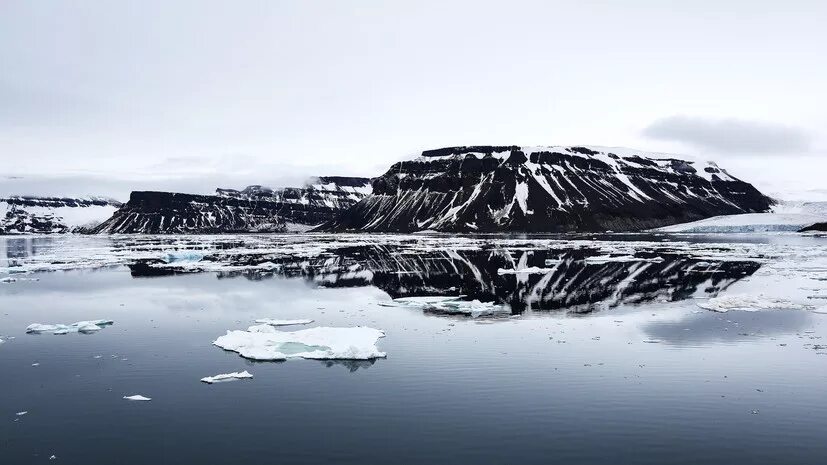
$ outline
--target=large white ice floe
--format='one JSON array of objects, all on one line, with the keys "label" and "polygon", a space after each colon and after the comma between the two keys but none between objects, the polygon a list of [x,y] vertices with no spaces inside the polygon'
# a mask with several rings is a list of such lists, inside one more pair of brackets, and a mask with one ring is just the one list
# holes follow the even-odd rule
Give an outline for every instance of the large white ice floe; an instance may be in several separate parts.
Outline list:
[{"label": "large white ice floe", "polygon": [[698,302],[698,306],[705,309],[718,312],[727,312],[731,310],[740,311],[783,310],[799,310],[812,308],[809,306],[795,303],[785,299],[760,295],[733,294],[721,296]]},{"label": "large white ice floe", "polygon": [[236,352],[248,359],[266,361],[285,360],[289,358],[367,360],[386,357],[385,353],[378,350],[376,341],[385,336],[383,331],[367,327],[336,328],[332,327],[319,327],[293,331],[280,331],[269,325],[264,324],[249,327],[247,331],[239,330],[229,330],[226,335],[218,337],[213,344],[223,349]]},{"label": "large white ice floe", "polygon": [[142,395],[136,394],[137,395],[123,396],[123,399],[130,401],[151,401],[152,399],[148,397]]},{"label": "large white ice floe", "polygon": [[232,381],[240,379],[250,379],[254,377],[246,370],[242,372],[234,372],[205,377],[200,380],[205,383],[210,384]]},{"label": "large white ice floe", "polygon": [[307,325],[308,324],[313,323],[314,320],[310,319],[283,319],[264,318],[260,319],[256,319],[255,323],[273,326]]},{"label": "large white ice floe", "polygon": [[26,332],[36,334],[49,333],[58,335],[72,333],[93,333],[99,331],[105,327],[114,324],[114,320],[102,319],[94,320],[82,321],[69,324],[47,324],[33,323],[26,328]]},{"label": "large white ice floe", "polygon": [[482,302],[478,300],[463,300],[463,296],[424,296],[420,297],[407,297],[394,299],[394,302],[399,305],[415,307],[430,311],[449,314],[457,314],[466,315],[474,317],[501,314],[509,314],[510,310],[507,306],[491,302]]}]

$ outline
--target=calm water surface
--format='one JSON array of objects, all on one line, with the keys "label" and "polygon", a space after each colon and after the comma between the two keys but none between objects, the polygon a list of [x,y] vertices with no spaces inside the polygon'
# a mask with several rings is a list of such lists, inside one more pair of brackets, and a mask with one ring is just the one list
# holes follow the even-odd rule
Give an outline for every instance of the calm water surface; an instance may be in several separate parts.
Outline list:
[{"label": "calm water surface", "polygon": [[[28,274],[40,280],[0,284],[0,395],[0,464],[56,463],[77,464],[273,464],[458,463],[469,464],[818,464],[827,458],[827,357],[817,344],[827,344],[827,316],[807,310],[714,313],[697,307],[698,295],[726,288],[752,294],[768,289],[807,287],[792,278],[762,271],[768,265],[741,260],[704,269],[716,280],[694,279],[698,260],[669,256],[664,261],[574,264],[553,277],[497,275],[501,263],[489,253],[450,250],[451,263],[470,262],[481,274],[471,280],[460,267],[449,268],[434,251],[415,256],[419,269],[378,268],[394,252],[368,248],[351,251],[364,265],[361,273],[331,276],[260,273],[194,273],[151,276],[139,265]],[[210,344],[228,329],[243,329],[262,318],[313,318],[316,326],[370,326],[387,332],[378,345],[389,357],[371,362],[291,360],[256,364]],[[391,297],[451,291],[511,303],[514,315],[474,318],[426,312],[420,308],[389,306]],[[31,323],[63,323],[100,318],[112,318],[116,323],[95,334],[29,335],[24,330]],[[255,379],[212,385],[198,382],[203,376],[248,369]],[[7,253],[31,254],[31,243],[4,244]],[[148,395],[152,402],[127,402],[123,395]],[[532,256],[547,260],[540,250]]]}]

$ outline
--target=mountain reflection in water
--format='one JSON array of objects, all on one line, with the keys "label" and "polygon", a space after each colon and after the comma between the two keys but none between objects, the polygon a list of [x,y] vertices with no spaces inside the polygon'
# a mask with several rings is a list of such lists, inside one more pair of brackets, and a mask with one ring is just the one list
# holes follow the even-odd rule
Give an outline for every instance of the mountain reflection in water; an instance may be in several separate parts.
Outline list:
[{"label": "mountain reflection in water", "polygon": [[[735,282],[754,273],[760,266],[758,262],[702,260],[677,253],[636,252],[632,255],[612,256],[591,248],[517,250],[498,248],[475,250],[426,250],[421,252],[384,245],[340,247],[318,257],[282,257],[247,255],[228,258],[236,266],[253,266],[272,261],[273,270],[243,270],[218,272],[219,279],[242,277],[252,280],[261,280],[276,277],[300,277],[320,287],[349,287],[374,286],[386,292],[393,298],[425,296],[461,296],[465,299],[509,305],[514,315],[527,310],[564,310],[575,313],[584,313],[625,304],[635,304],[658,301],[676,301],[698,296],[714,296]],[[129,266],[134,277],[143,277],[176,274],[184,270],[173,267],[156,267],[152,262],[139,262]],[[206,261],[217,259],[207,255]]]}]

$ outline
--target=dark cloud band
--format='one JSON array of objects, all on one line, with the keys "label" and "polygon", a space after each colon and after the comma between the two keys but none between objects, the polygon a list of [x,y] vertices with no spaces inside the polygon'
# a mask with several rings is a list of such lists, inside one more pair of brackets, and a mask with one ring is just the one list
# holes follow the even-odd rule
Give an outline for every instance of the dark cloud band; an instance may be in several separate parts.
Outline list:
[{"label": "dark cloud band", "polygon": [[810,147],[810,135],[802,129],[778,124],[735,119],[712,119],[683,116],[671,116],[657,120],[643,130],[643,135],[652,139],[667,140],[689,144],[701,148],[734,153],[798,153],[807,152]]}]

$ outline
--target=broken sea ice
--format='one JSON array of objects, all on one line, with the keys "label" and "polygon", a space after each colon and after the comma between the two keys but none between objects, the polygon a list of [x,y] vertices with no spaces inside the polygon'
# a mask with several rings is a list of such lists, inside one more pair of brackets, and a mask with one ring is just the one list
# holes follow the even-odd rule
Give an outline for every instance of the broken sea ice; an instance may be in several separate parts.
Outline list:
[{"label": "broken sea ice", "polygon": [[367,327],[336,328],[330,327],[319,327],[293,331],[280,331],[269,325],[250,326],[247,331],[237,330],[227,331],[227,334],[216,339],[213,344],[223,349],[236,352],[248,359],[266,361],[285,360],[289,358],[367,360],[386,357],[385,353],[378,350],[375,343],[385,335],[383,331]]},{"label": "broken sea ice", "polygon": [[99,331],[105,327],[114,324],[114,320],[102,319],[94,320],[82,321],[69,324],[47,324],[33,323],[26,328],[26,333],[34,334],[49,333],[58,335],[63,334],[67,334],[71,332],[87,333],[93,333]]}]

